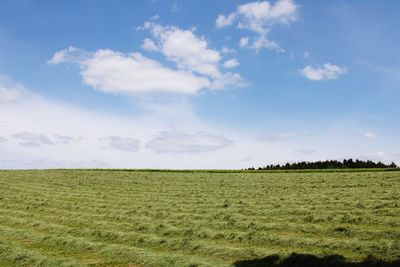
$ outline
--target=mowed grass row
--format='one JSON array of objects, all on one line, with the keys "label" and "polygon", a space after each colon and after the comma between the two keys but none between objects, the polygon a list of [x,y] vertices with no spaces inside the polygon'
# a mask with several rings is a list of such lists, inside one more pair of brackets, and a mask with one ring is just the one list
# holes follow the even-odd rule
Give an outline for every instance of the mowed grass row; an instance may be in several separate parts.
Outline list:
[{"label": "mowed grass row", "polygon": [[230,266],[239,260],[259,258],[274,254],[285,256],[294,253],[311,254],[319,256],[339,254],[357,263],[370,255],[385,261],[400,259],[400,172],[374,172],[250,173],[162,172],[74,170],[46,170],[42,171],[0,171],[0,266],[213,266]]}]

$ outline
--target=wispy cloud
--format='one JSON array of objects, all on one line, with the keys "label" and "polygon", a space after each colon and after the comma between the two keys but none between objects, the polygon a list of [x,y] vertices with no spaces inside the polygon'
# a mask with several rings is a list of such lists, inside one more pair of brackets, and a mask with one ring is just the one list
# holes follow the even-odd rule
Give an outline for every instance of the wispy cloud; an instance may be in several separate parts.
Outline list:
[{"label": "wispy cloud", "polygon": [[19,143],[21,146],[34,147],[38,147],[44,145],[54,145],[54,143],[50,138],[43,134],[40,134],[28,132],[20,132],[22,133],[17,133],[12,135],[12,137],[19,140],[21,142]]},{"label": "wispy cloud", "polygon": [[374,72],[387,78],[395,80],[400,80],[400,68],[384,66],[377,64],[372,63],[365,61],[358,61],[358,63],[364,66],[365,66]]}]

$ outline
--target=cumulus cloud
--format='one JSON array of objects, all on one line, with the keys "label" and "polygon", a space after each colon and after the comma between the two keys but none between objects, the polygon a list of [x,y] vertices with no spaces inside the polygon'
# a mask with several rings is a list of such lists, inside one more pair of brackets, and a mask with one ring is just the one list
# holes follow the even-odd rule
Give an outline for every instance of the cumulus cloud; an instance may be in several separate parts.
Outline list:
[{"label": "cumulus cloud", "polygon": [[124,138],[116,136],[109,136],[107,139],[109,147],[113,149],[114,149],[127,152],[135,152],[139,149],[140,145],[140,141],[137,139],[136,139],[129,137],[124,137]]},{"label": "cumulus cloud", "polygon": [[336,79],[341,75],[346,74],[349,70],[345,67],[338,66],[330,63],[327,63],[322,66],[312,67],[314,66],[308,65],[305,67],[300,71],[301,75],[305,77],[310,80],[318,81],[323,80],[332,80]]},{"label": "cumulus cloud", "polygon": [[156,61],[145,57],[138,53],[134,53],[128,55],[110,50],[98,50],[88,59],[82,65],[82,69],[81,73],[84,83],[94,88],[104,92],[119,93],[128,93],[165,92],[192,94],[202,89],[209,87],[210,83],[207,78],[196,76],[187,71],[175,70],[165,67]]},{"label": "cumulus cloud", "polygon": [[220,76],[220,72],[218,68],[218,63],[221,58],[219,51],[210,48],[208,43],[204,37],[197,37],[192,30],[186,30],[173,26],[164,26],[151,22],[147,22],[139,29],[146,29],[150,30],[153,36],[157,41],[161,52],[166,56],[167,60],[177,63],[178,68],[195,72],[199,74],[214,77]]},{"label": "cumulus cloud", "polygon": [[99,91],[111,93],[135,94],[152,93],[169,93],[194,94],[204,89],[222,89],[228,87],[238,87],[247,85],[238,73],[225,73],[220,70],[220,62],[222,57],[219,51],[210,48],[204,37],[199,37],[194,34],[194,30],[184,30],[174,26],[163,26],[151,21],[146,23],[137,29],[150,31],[154,39],[145,38],[142,48],[150,51],[162,53],[167,61],[175,63],[176,68],[167,67],[158,61],[146,57],[139,53],[123,53],[107,49],[100,49],[94,52],[90,52],[74,47],[70,47],[55,53],[52,59],[47,62],[51,64],[59,64],[65,62],[71,62],[78,63],[81,69],[80,73],[84,84],[88,85]]},{"label": "cumulus cloud", "polygon": [[268,1],[260,1],[252,2],[238,6],[236,10],[227,16],[223,15],[219,15],[216,20],[216,26],[220,28],[232,25],[237,20],[239,20],[238,27],[248,29],[263,35],[266,31],[266,27],[272,23],[276,23],[289,24],[297,19],[297,12],[298,6],[291,0],[279,0],[272,4]]},{"label": "cumulus cloud", "polygon": [[150,149],[157,153],[200,153],[218,150],[230,145],[233,142],[222,136],[206,133],[200,133],[192,134],[184,133],[173,131],[168,131],[162,133],[158,136],[146,144],[146,148]]},{"label": "cumulus cloud", "polygon": [[[238,73],[223,73],[220,69],[221,62],[222,57],[219,51],[211,48],[207,40],[202,36],[200,37],[195,34],[194,29],[187,30],[174,26],[165,26],[152,22],[147,22],[141,27],[138,28],[142,30],[148,30],[152,33],[153,37],[156,41],[156,45],[167,60],[176,63],[178,69],[192,72],[203,77],[206,77],[211,83],[209,87],[211,89],[220,89],[228,87],[242,87],[247,85],[247,84]],[[233,51],[226,48],[221,51],[223,53],[230,53]]]},{"label": "cumulus cloud", "polygon": [[274,5],[267,1],[255,2],[239,5],[236,12],[241,18],[237,27],[251,30],[256,32],[262,34],[266,33],[266,27],[272,23],[276,23],[289,24],[297,19],[297,12],[298,6],[291,0],[277,0]]},{"label": "cumulus cloud", "polygon": [[258,141],[267,142],[271,142],[283,140],[287,140],[295,137],[299,135],[295,132],[283,132],[281,133],[275,134],[271,134],[261,133],[256,135],[256,140]]},{"label": "cumulus cloud", "polygon": [[369,139],[374,139],[376,136],[377,135],[373,132],[367,131],[369,132],[365,132],[363,135],[364,138]]},{"label": "cumulus cloud", "polygon": [[12,137],[20,141],[19,144],[23,146],[32,147],[38,147],[44,145],[54,145],[53,141],[45,135],[44,134],[40,134],[28,132],[20,132],[22,133],[13,134]]},{"label": "cumulus cloud", "polygon": [[224,62],[224,67],[227,68],[233,68],[239,66],[240,64],[236,58],[232,58],[234,59],[230,59]]},{"label": "cumulus cloud", "polygon": [[259,35],[254,41],[253,45],[248,45],[248,39],[246,43],[241,43],[241,47],[248,47],[256,50],[264,48],[280,51],[283,50],[276,42],[268,39],[267,36],[274,24],[283,24],[288,25],[297,20],[298,7],[293,0],[279,0],[274,3],[267,1],[260,1],[252,2],[238,6],[236,10],[228,15],[219,15],[216,20],[216,24],[217,28],[220,28],[232,25],[237,21],[237,28],[251,31]]},{"label": "cumulus cloud", "polygon": [[[196,76],[189,72],[168,68],[156,61],[145,57],[139,53],[126,54],[107,49],[102,49],[92,53],[83,60],[77,61],[81,68],[81,74],[84,84],[88,85],[99,91],[110,93],[122,93],[129,94],[161,92],[191,94],[195,93],[202,89],[210,86],[210,82],[207,78]],[[60,63],[64,61],[57,61]]]}]

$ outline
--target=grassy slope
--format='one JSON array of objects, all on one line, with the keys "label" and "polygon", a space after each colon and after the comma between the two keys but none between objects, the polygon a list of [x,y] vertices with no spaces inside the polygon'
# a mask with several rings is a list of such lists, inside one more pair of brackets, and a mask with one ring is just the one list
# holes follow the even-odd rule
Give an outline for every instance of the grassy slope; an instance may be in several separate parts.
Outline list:
[{"label": "grassy slope", "polygon": [[359,261],[369,254],[385,260],[392,260],[400,257],[400,172],[275,172],[259,173],[237,172],[167,172],[96,170],[49,170],[45,171],[0,171],[0,266],[31,266],[35,265],[52,266],[132,266],[228,266],[239,260],[256,258],[274,254],[287,255],[292,252],[322,255],[340,254],[354,261]]}]

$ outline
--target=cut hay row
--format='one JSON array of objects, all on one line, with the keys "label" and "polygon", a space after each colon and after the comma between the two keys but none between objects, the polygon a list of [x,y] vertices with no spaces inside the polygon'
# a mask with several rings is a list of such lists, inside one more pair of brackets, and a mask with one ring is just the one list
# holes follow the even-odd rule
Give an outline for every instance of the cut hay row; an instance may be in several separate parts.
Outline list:
[{"label": "cut hay row", "polygon": [[44,171],[0,171],[0,266],[229,266],[241,260],[261,258],[273,254],[286,256],[292,253],[309,254],[318,256],[341,255],[352,261],[359,261],[372,256],[388,262],[400,258],[400,172],[328,172],[294,173],[174,172],[107,171],[87,170],[48,170]]}]

